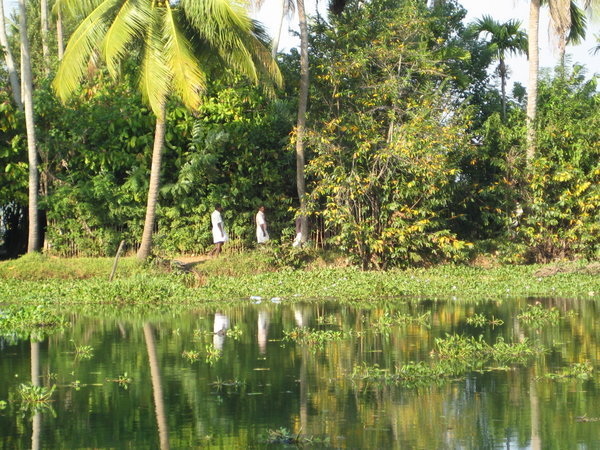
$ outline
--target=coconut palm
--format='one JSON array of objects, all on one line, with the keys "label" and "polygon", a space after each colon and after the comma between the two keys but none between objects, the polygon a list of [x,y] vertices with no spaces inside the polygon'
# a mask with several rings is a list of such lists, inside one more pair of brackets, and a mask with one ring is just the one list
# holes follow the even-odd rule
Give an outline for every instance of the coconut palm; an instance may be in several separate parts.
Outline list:
[{"label": "coconut palm", "polygon": [[[577,43],[585,36],[586,19],[583,13],[573,0],[530,0],[530,12],[528,33],[529,45],[528,49],[529,61],[528,93],[527,102],[527,144],[526,159],[529,166],[535,155],[535,143],[536,139],[535,122],[537,107],[537,89],[539,69],[539,17],[541,6],[548,5],[550,11],[552,31],[557,38],[561,64],[563,64],[566,44],[570,42]],[[600,0],[583,0],[583,7],[588,10],[598,9],[600,5]]]},{"label": "coconut palm", "polygon": [[71,4],[87,5],[87,16],[71,36],[53,84],[56,93],[64,102],[76,90],[92,56],[104,58],[108,70],[114,78],[119,74],[119,62],[134,55],[132,48],[141,48],[139,65],[140,91],[156,116],[155,134],[145,222],[138,258],[144,259],[150,254],[158,195],[161,160],[164,144],[166,104],[169,94],[175,93],[190,110],[197,110],[201,103],[201,94],[205,86],[209,64],[216,63],[229,67],[247,76],[256,83],[261,79],[281,84],[281,75],[267,48],[262,43],[263,33],[251,20],[243,7],[231,0],[182,0],[175,2],[163,0],[86,0],[82,3],[71,0]]},{"label": "coconut palm", "polygon": [[37,251],[39,247],[38,206],[38,171],[35,130],[33,107],[33,85],[32,81],[30,49],[27,33],[27,18],[25,0],[19,0],[19,26],[21,57],[22,83],[22,96],[25,113],[26,130],[28,150],[29,179],[28,183],[29,187],[28,198],[28,218],[29,222],[28,233],[28,253]]},{"label": "coconut palm", "polygon": [[[296,177],[297,191],[300,204],[301,236],[301,243],[306,242],[308,235],[308,223],[306,215],[306,203],[305,198],[306,194],[305,179],[305,145],[304,140],[306,124],[306,114],[308,101],[309,83],[308,35],[307,17],[304,0],[295,0],[295,4],[298,15],[300,35],[300,81],[298,99],[298,108],[297,123],[295,132],[296,146]],[[335,14],[341,14],[345,8],[346,0],[329,0],[329,7],[330,11]],[[253,0],[259,6],[263,4],[265,0]],[[284,2],[294,0],[281,0]]]},{"label": "coconut palm", "polygon": [[526,33],[520,29],[521,22],[516,20],[510,20],[504,23],[494,20],[491,16],[487,15],[481,19],[477,20],[474,25],[475,31],[479,33],[485,33],[489,36],[488,47],[493,53],[495,58],[499,63],[497,69],[501,82],[502,118],[506,119],[506,82],[508,71],[505,61],[507,55],[514,54],[522,54],[527,53],[528,42]]}]

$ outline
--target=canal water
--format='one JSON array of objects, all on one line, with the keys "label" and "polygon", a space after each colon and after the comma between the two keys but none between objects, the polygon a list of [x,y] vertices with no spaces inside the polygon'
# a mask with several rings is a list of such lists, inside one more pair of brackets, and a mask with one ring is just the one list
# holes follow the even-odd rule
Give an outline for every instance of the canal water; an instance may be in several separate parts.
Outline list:
[{"label": "canal water", "polygon": [[[6,335],[0,338],[0,448],[144,448],[217,448],[221,449],[274,448],[429,449],[600,449],[599,331],[599,306],[595,301],[518,299],[483,303],[423,301],[342,304],[324,301],[288,304],[278,299],[254,299],[221,310],[196,308],[182,313],[149,317],[105,316],[68,313],[68,327],[42,339]],[[432,375],[427,369],[441,359],[440,342],[454,337],[487,343],[522,344],[536,351],[523,359],[498,361],[473,353],[466,357],[482,361],[461,373]],[[25,392],[33,387],[50,394],[48,402],[28,403]],[[426,368],[407,380],[397,376],[408,366]]]}]

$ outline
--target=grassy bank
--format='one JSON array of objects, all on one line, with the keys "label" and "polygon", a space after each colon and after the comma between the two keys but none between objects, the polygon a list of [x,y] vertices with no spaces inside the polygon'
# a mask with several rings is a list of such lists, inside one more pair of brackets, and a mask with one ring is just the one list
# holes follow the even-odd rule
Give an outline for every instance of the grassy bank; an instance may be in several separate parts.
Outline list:
[{"label": "grassy bank", "polygon": [[598,266],[580,263],[546,266],[501,266],[488,268],[464,266],[439,266],[427,269],[395,270],[383,272],[365,272],[353,267],[324,266],[310,269],[294,269],[276,266],[258,251],[240,255],[226,255],[218,260],[181,263],[161,263],[141,264],[133,258],[126,258],[119,263],[118,277],[112,282],[107,281],[112,264],[110,259],[55,259],[36,255],[0,263],[0,302],[42,303],[66,306],[101,305],[107,310],[169,308],[198,304],[230,302],[253,299],[291,301],[311,299],[333,298],[343,302],[359,302],[367,304],[376,300],[411,297],[465,301],[501,300],[516,297],[528,297],[600,298],[600,277],[597,273]]}]

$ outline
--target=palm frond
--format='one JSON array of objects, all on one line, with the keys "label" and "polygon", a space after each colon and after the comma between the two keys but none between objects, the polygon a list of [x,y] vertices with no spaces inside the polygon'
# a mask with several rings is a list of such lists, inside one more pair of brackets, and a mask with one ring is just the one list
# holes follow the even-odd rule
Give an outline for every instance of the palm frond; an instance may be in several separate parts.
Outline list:
[{"label": "palm frond", "polygon": [[162,35],[159,24],[159,18],[157,17],[160,13],[157,8],[152,8],[153,16],[146,32],[144,51],[140,72],[140,82],[139,84],[143,99],[148,103],[156,116],[161,117],[163,113],[165,102],[171,86],[171,74],[162,51],[163,47]]},{"label": "palm frond", "polygon": [[102,3],[102,0],[56,0],[52,8],[52,13],[57,17],[59,9],[64,14],[71,18],[82,17],[86,17]]},{"label": "palm frond", "polygon": [[144,30],[148,25],[151,20],[152,14],[151,8],[149,2],[142,0],[126,0],[119,10],[115,18],[106,35],[102,46],[104,55],[109,73],[115,78],[118,73],[118,62],[126,56],[126,47],[130,43],[137,37],[143,37]]},{"label": "palm frond", "polygon": [[66,101],[79,85],[81,79],[87,67],[88,61],[93,51],[97,48],[104,37],[109,25],[107,15],[121,0],[104,0],[88,15],[74,32],[70,39],[54,80],[52,84],[55,91],[62,101]]},{"label": "palm frond", "polygon": [[191,109],[196,110],[200,105],[200,92],[204,89],[206,84],[205,75],[200,68],[200,63],[193,54],[191,44],[179,28],[174,17],[174,12],[168,3],[164,9],[164,27],[163,31],[164,47],[164,55],[173,76],[173,86],[176,91],[186,106]]}]

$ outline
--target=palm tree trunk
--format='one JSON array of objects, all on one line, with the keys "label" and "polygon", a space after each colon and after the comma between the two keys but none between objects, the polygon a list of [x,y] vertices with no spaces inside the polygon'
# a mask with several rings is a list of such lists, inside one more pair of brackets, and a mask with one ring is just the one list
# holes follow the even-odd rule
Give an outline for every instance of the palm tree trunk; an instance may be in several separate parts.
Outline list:
[{"label": "palm tree trunk", "polygon": [[21,99],[21,89],[18,76],[8,42],[5,25],[4,2],[0,2],[0,50],[3,50],[6,65],[9,76],[13,98],[19,110],[23,112],[23,105]]},{"label": "palm tree trunk", "polygon": [[272,47],[272,56],[274,60],[277,55],[279,44],[282,27],[285,17],[287,13],[287,5],[288,0],[281,0],[281,4],[282,10],[277,30],[273,38]]},{"label": "palm tree trunk", "polygon": [[169,440],[168,425],[166,415],[162,386],[160,369],[154,335],[152,327],[149,323],[144,323],[143,328],[149,360],[151,379],[153,390],[153,394],[155,406],[155,413],[159,432],[160,446],[160,450],[166,450],[170,449]]},{"label": "palm tree trunk", "polygon": [[296,160],[297,172],[296,177],[298,197],[300,201],[301,219],[301,231],[302,237],[301,242],[306,242],[308,234],[305,194],[306,194],[304,169],[305,163],[305,147],[304,140],[309,83],[308,39],[308,31],[305,11],[304,0],[297,0],[297,6],[299,18],[300,38],[300,84],[296,133]]},{"label": "palm tree trunk", "polygon": [[526,122],[527,128],[527,144],[526,157],[527,165],[530,166],[535,155],[536,139],[536,135],[535,124],[537,108],[537,94],[539,63],[539,24],[540,0],[530,0],[530,10],[528,40],[529,71],[527,110],[527,118]]},{"label": "palm tree trunk", "polygon": [[60,62],[64,55],[64,41],[62,25],[62,14],[60,8],[58,6],[56,28],[57,36],[58,58]]},{"label": "palm tree trunk", "polygon": [[162,153],[164,146],[165,128],[165,111],[166,107],[164,103],[156,120],[155,132],[151,167],[151,171],[145,220],[143,233],[141,243],[137,255],[138,259],[145,259],[150,255],[152,244],[152,236],[154,228],[155,216],[158,198],[160,183],[160,176]]},{"label": "palm tree trunk", "polygon": [[502,117],[504,123],[506,120],[506,82],[507,72],[505,62],[501,57],[499,64],[499,73],[501,81],[501,95]]},{"label": "palm tree trunk", "polygon": [[47,0],[41,0],[40,3],[41,38],[42,42],[42,49],[44,64],[44,71],[46,75],[49,75],[50,71],[49,53],[48,42],[48,31],[49,27],[48,22],[48,7]]},{"label": "palm tree trunk", "polygon": [[28,217],[29,221],[28,244],[28,253],[38,251],[39,245],[38,212],[38,174],[36,144],[34,119],[33,110],[32,85],[31,66],[29,43],[27,35],[27,28],[25,0],[19,0],[19,25],[21,48],[22,82],[28,149],[29,177],[29,198]]}]

